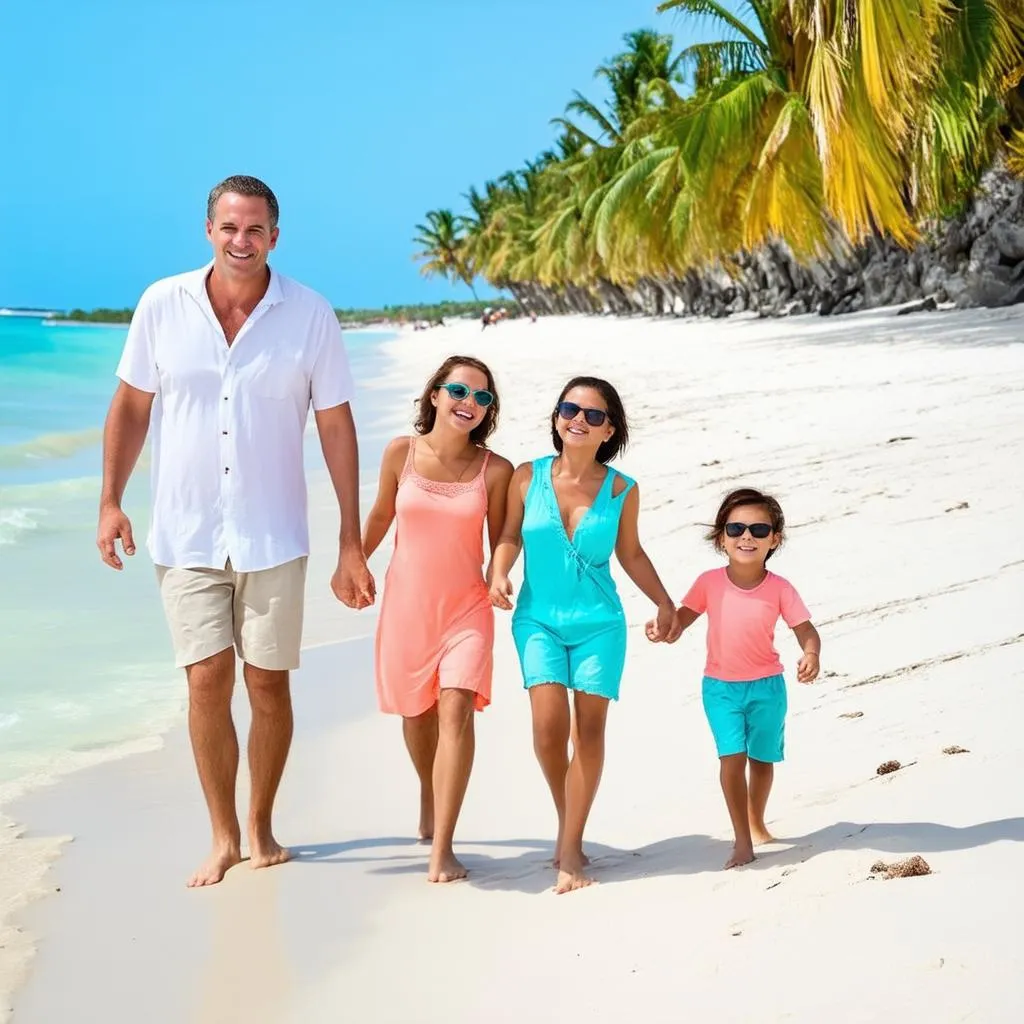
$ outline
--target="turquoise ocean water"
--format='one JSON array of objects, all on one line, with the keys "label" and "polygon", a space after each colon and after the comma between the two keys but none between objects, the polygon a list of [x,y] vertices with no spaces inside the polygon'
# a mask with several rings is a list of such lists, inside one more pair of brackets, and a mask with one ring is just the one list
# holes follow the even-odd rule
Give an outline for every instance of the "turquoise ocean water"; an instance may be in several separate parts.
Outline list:
[{"label": "turquoise ocean water", "polygon": [[[103,419],[116,382],[114,375],[126,328],[58,324],[34,318],[0,316],[0,797],[94,760],[113,749],[159,734],[181,714],[184,693],[182,676],[174,669],[150,560],[143,547],[148,521],[148,463],[145,451],[124,499],[140,550],[122,574],[102,565],[94,544],[100,480],[100,444]],[[390,335],[352,332],[345,337],[357,382],[375,377],[380,363],[378,344]],[[316,439],[311,437],[309,464],[316,465]]]}]

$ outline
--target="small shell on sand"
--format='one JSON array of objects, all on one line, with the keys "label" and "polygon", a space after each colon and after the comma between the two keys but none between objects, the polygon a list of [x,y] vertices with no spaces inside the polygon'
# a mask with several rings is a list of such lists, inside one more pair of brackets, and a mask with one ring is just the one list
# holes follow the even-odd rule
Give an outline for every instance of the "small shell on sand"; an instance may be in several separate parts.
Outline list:
[{"label": "small shell on sand", "polygon": [[929,864],[919,855],[914,855],[906,859],[888,864],[882,861],[877,861],[870,869],[872,875],[884,875],[885,879],[903,878],[932,874]]},{"label": "small shell on sand", "polygon": [[969,752],[969,750],[958,745],[951,745],[943,748],[943,754],[952,755]]},{"label": "small shell on sand", "polygon": [[896,760],[889,760],[879,765],[875,772],[879,775],[885,775],[899,770],[902,766],[900,762]]}]

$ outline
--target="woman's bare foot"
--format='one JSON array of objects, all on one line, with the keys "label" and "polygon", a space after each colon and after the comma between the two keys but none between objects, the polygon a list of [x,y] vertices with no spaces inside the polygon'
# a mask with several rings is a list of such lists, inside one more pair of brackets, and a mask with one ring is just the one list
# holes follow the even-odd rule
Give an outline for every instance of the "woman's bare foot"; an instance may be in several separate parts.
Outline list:
[{"label": "woman's bare foot", "polygon": [[[584,867],[589,866],[591,862],[590,858],[581,850],[578,851],[577,856],[579,860]],[[556,854],[553,860],[552,865],[555,869],[559,869],[561,865],[561,859],[558,855],[557,851],[558,847],[556,847]]]},{"label": "woman's bare foot", "polygon": [[752,845],[756,847],[776,842],[775,838],[764,825],[755,826],[751,825],[751,831]]},{"label": "woman's bare foot", "polygon": [[420,841],[429,841],[433,839],[434,825],[433,793],[428,794],[421,794],[421,802],[420,817],[418,829],[418,833]]},{"label": "woman's bare foot", "polygon": [[214,848],[207,860],[192,875],[187,882],[188,887],[202,887],[219,883],[230,868],[241,862],[240,848],[234,843]]},{"label": "woman's bare foot", "polygon": [[752,846],[741,847],[734,845],[733,851],[731,856],[724,866],[724,870],[726,870],[753,862],[755,858],[753,851]]},{"label": "woman's bare foot", "polygon": [[554,889],[556,893],[560,894],[583,888],[592,885],[594,880],[585,874],[586,861],[585,857],[576,854],[563,856]]},{"label": "woman's bare foot", "polygon": [[442,851],[432,851],[428,869],[428,881],[434,883],[448,883],[467,877],[468,871],[455,856],[452,850]]},{"label": "woman's bare foot", "polygon": [[279,845],[270,832],[260,836],[250,835],[250,868],[259,869],[283,863],[292,858],[289,850]]}]

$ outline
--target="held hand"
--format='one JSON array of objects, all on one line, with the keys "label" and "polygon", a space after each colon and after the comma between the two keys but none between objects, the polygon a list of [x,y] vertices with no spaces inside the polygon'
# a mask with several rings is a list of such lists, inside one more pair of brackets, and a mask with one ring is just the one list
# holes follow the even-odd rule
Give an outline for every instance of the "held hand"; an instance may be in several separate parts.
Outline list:
[{"label": "held hand", "polygon": [[673,604],[660,606],[657,619],[659,633],[661,634],[664,642],[672,644],[677,641],[682,632],[682,628],[677,610]]},{"label": "held hand", "polygon": [[510,599],[514,590],[507,576],[498,576],[492,580],[489,590],[489,597],[492,605],[496,608],[504,610],[511,610],[513,606]]},{"label": "held hand", "polygon": [[375,582],[368,568],[363,552],[358,545],[341,549],[337,567],[331,579],[331,589],[337,599],[350,608],[359,610],[372,606],[375,601]]},{"label": "held hand", "polygon": [[119,538],[125,554],[130,556],[135,554],[135,547],[130,520],[118,506],[104,506],[100,512],[96,543],[104,563],[118,571],[123,570],[123,562],[117,554],[115,543]]},{"label": "held hand", "polygon": [[803,655],[798,664],[797,673],[797,681],[804,684],[812,683],[818,676],[820,667],[819,662],[819,654],[812,652],[808,652]]},{"label": "held hand", "polygon": [[645,634],[648,640],[654,643],[660,642],[673,643],[678,639],[682,631],[674,605],[659,606],[657,617],[645,623]]}]

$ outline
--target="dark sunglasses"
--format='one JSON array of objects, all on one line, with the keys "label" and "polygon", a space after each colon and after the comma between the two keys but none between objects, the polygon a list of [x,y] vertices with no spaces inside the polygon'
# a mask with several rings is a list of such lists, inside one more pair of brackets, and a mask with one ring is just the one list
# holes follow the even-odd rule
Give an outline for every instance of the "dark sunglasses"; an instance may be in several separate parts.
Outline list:
[{"label": "dark sunglasses", "polygon": [[557,407],[557,412],[560,417],[568,421],[573,420],[582,410],[587,424],[594,427],[598,427],[605,423],[608,414],[603,410],[592,408],[584,408],[573,402],[563,401]]},{"label": "dark sunglasses", "polygon": [[474,390],[462,383],[456,382],[450,382],[436,385],[436,389],[445,389],[453,400],[458,401],[464,400],[472,394],[475,403],[479,406],[485,408],[491,405],[494,399],[494,395],[485,389]]},{"label": "dark sunglasses", "polygon": [[748,529],[754,539],[767,539],[772,532],[772,528],[771,524],[761,523],[747,524],[739,522],[728,522],[724,527],[726,535],[731,538],[741,538]]}]

